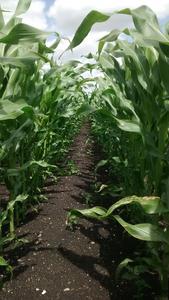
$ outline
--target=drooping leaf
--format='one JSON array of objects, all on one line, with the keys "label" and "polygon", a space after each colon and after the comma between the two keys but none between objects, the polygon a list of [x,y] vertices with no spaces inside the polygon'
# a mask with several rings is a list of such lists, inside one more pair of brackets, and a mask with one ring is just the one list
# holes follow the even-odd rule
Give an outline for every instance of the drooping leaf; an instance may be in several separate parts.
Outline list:
[{"label": "drooping leaf", "polygon": [[111,206],[107,211],[106,215],[107,217],[110,215],[118,208],[125,205],[129,205],[134,203],[138,203],[143,209],[146,213],[151,214],[159,214],[168,212],[168,208],[164,206],[164,205],[159,197],[152,196],[146,197],[145,197],[132,196],[128,197],[121,199]]},{"label": "drooping leaf", "polygon": [[40,59],[37,57],[32,55],[32,58],[31,56],[29,57],[0,57],[0,64],[3,65],[7,65],[15,68],[17,67],[22,68],[28,71],[34,71],[34,64],[37,59]]},{"label": "drooping leaf", "polygon": [[22,24],[18,24],[14,27],[12,29],[7,35],[0,39],[0,41],[1,43],[10,44],[25,43],[38,42],[42,40],[47,38],[50,34],[51,33],[40,30],[36,28],[23,23],[24,24],[20,23]]},{"label": "drooping leaf", "polygon": [[92,218],[96,219],[100,219],[100,216],[104,215],[106,211],[107,210],[102,207],[96,206],[98,207],[94,207],[90,209],[78,210],[72,209],[69,213],[68,217],[70,224],[71,222],[71,220],[75,218],[82,217]]},{"label": "drooping leaf", "polygon": [[3,13],[1,9],[1,5],[0,7],[0,31],[4,26],[5,25],[4,20]]},{"label": "drooping leaf", "polygon": [[146,241],[155,242],[164,242],[168,244],[169,244],[169,237],[168,233],[163,231],[163,229],[155,225],[148,223],[137,224],[135,225],[125,222],[120,216],[116,215],[114,216],[113,216],[120,225],[132,236],[138,239]]},{"label": "drooping leaf", "polygon": [[161,42],[164,43],[169,43],[169,41],[167,37],[160,31],[158,20],[154,12],[147,6],[144,5],[132,10],[128,8],[129,9],[125,9],[115,12],[119,14],[124,14],[131,15],[135,26],[138,31],[139,32],[144,35],[144,39]]},{"label": "drooping leaf", "polygon": [[7,35],[16,25],[21,23],[21,18],[19,17],[13,16],[13,17],[9,19],[9,21],[5,24],[3,28],[3,32],[0,33],[0,36],[1,38],[5,36],[3,35]]},{"label": "drooping leaf", "polygon": [[26,170],[26,169],[31,167],[34,166],[38,166],[44,168],[52,168],[56,169],[57,167],[56,165],[52,165],[47,163],[48,162],[42,161],[44,160],[39,161],[31,160],[33,161],[28,161],[28,162],[24,164],[20,167],[16,169],[8,169],[7,172],[9,176],[16,176],[20,173],[19,172]]},{"label": "drooping leaf", "polygon": [[123,269],[131,263],[134,261],[128,258],[125,258],[118,266],[116,270],[116,274],[115,275],[117,281]]},{"label": "drooping leaf", "polygon": [[10,201],[9,202],[7,206],[7,211],[11,210],[15,205],[15,204],[20,202],[21,203],[22,203],[26,200],[28,199],[28,194],[21,194],[19,195],[14,199]]},{"label": "drooping leaf", "polygon": [[122,31],[117,29],[113,29],[110,33],[103,37],[99,40],[98,49],[98,53],[100,54],[105,44],[105,43],[110,42],[111,42],[115,41],[122,32]]},{"label": "drooping leaf", "polygon": [[19,0],[19,1],[16,8],[15,13],[16,16],[20,15],[26,12],[29,8],[31,4],[32,0]]},{"label": "drooping leaf", "polygon": [[122,32],[121,30],[117,29],[113,29],[110,33],[101,38],[99,41],[106,42],[111,42],[115,41]]},{"label": "drooping leaf", "polygon": [[72,40],[68,49],[72,49],[76,47],[83,41],[90,31],[92,27],[95,23],[102,22],[103,22],[107,21],[110,17],[110,16],[94,10],[90,12],[84,19],[77,30]]},{"label": "drooping leaf", "polygon": [[1,100],[0,103],[0,121],[10,120],[11,119],[16,119],[16,118],[24,113],[24,108],[29,107],[29,106],[24,100],[20,100],[14,103],[6,99],[7,100]]}]

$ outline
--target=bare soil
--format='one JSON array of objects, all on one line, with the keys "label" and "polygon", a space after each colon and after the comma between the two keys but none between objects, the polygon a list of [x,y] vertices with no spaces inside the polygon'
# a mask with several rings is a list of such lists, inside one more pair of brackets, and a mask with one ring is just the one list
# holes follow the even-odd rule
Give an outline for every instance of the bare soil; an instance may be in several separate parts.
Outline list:
[{"label": "bare soil", "polygon": [[94,150],[94,144],[89,138],[89,126],[87,123],[81,130],[74,143],[70,152],[70,158],[74,160],[79,169],[79,173],[75,175],[61,177],[56,185],[51,179],[47,182],[43,192],[47,196],[48,200],[40,205],[38,212],[32,212],[21,226],[17,229],[17,233],[20,238],[26,238],[29,242],[23,245],[19,245],[14,249],[8,249],[5,257],[9,258],[14,267],[14,272],[12,280],[6,281],[0,294],[0,300],[36,300],[40,299],[49,300],[54,300],[58,299],[63,300],[87,300],[112,299],[119,300],[133,299],[131,295],[131,288],[124,282],[116,285],[114,276],[116,267],[119,262],[133,251],[133,244],[124,236],[123,232],[118,225],[105,222],[101,223],[96,221],[80,220],[77,230],[73,231],[68,230],[65,224],[67,212],[70,208],[83,208],[87,207],[85,200],[84,194],[90,191],[90,187],[94,180],[94,166],[96,162]]}]

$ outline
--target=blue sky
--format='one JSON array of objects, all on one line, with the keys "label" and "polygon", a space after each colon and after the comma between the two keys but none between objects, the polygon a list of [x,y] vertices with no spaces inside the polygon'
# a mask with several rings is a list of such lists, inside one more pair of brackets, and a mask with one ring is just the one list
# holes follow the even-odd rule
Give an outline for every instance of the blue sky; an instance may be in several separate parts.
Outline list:
[{"label": "blue sky", "polygon": [[45,5],[48,6],[48,7],[55,2],[53,1],[55,0],[45,0],[43,1],[47,4]]}]

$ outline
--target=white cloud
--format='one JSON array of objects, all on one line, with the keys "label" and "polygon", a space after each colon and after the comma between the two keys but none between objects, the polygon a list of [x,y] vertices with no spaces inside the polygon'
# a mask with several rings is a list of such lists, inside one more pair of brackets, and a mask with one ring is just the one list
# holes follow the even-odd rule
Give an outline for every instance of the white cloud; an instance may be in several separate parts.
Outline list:
[{"label": "white cloud", "polygon": [[102,31],[99,32],[95,32],[90,34],[86,37],[85,41],[76,48],[71,51],[70,50],[65,52],[63,51],[69,46],[69,42],[66,40],[62,40],[57,49],[55,56],[57,59],[62,53],[62,61],[66,61],[70,59],[78,59],[85,55],[89,54],[89,52],[95,53],[96,52],[97,44],[98,39],[105,35],[108,32]]},{"label": "white cloud", "polygon": [[[160,2],[153,0],[125,0],[121,1],[99,0],[73,0],[69,1],[63,0],[55,0],[53,4],[49,9],[48,16],[53,19],[53,23],[52,30],[60,32],[63,35],[71,38],[81,22],[88,12],[92,10],[98,10],[102,12],[109,13],[126,7],[135,8],[142,5],[146,5],[153,9],[159,18],[166,18],[169,14],[169,0],[161,0]],[[69,51],[63,57],[63,59],[75,58],[79,58],[82,54],[86,54],[89,52],[95,52],[97,47],[96,40],[107,32],[115,28],[123,28],[132,24],[131,18],[129,16],[121,15],[116,15],[111,17],[107,22],[98,24],[94,26],[92,31],[81,45],[74,49],[73,54]]]},{"label": "white cloud", "polygon": [[17,1],[13,0],[7,0],[9,1],[3,0],[1,0],[1,3],[0,4],[2,9],[10,11],[14,11],[15,7],[16,7]]},{"label": "white cloud", "polygon": [[[163,19],[169,16],[169,0],[163,0],[159,1],[151,0],[124,0],[120,1],[100,0],[54,0],[52,5],[50,0],[32,0],[32,4],[28,11],[23,17],[23,22],[41,29],[46,29],[52,31],[56,31],[67,37],[72,38],[75,31],[87,13],[93,9],[103,12],[110,12],[127,7],[135,8],[141,5],[148,5],[155,11],[159,18]],[[74,49],[73,54],[70,51],[65,53],[62,58],[63,60],[79,58],[81,55],[85,55],[90,52],[95,52],[97,48],[97,44],[96,41],[112,29],[117,28],[123,28],[131,24],[131,19],[129,16],[121,15],[112,16],[109,21],[95,25],[92,31],[80,46]],[[18,0],[0,0],[1,7],[4,9],[14,11],[17,4]],[[63,52],[67,46],[67,42],[63,41],[59,47],[57,53]],[[8,12],[6,15],[10,15]]]},{"label": "white cloud", "polygon": [[24,22],[32,26],[39,28],[43,30],[48,28],[47,17],[46,19],[45,3],[43,1],[39,0],[34,0],[31,5],[30,8],[23,18]]},{"label": "white cloud", "polygon": [[[68,1],[70,2],[63,0],[55,0],[54,4],[50,7],[48,14],[49,18],[53,18],[53,29],[60,32],[64,35],[72,35],[75,31],[83,19],[87,14],[87,13],[93,9],[95,9],[99,10],[103,12],[109,12],[114,10],[114,7],[110,5],[108,1],[96,0],[91,1],[87,0],[82,0],[80,1],[76,0]],[[111,26],[116,26],[123,27],[123,25],[129,22],[130,18],[126,16],[114,16],[111,20],[106,22],[103,24],[99,24],[95,26],[95,30],[98,31],[108,29],[108,30],[112,28]]]},{"label": "white cloud", "polygon": [[[46,13],[45,8],[45,2],[42,0],[33,0],[29,9],[23,16],[23,22],[30,25],[38,28],[44,30],[45,28],[46,30],[48,26],[47,22],[47,18],[45,14]],[[1,0],[1,8],[9,11],[14,12],[17,4],[18,2],[18,0]],[[5,16],[6,21],[12,14],[13,13],[6,13]]]},{"label": "white cloud", "polygon": [[[112,12],[116,10],[121,9],[126,7],[135,8],[142,5],[147,5],[151,7],[157,14],[161,18],[166,17],[169,13],[169,0],[161,0],[160,2],[152,0],[134,0],[136,1],[130,0],[117,1],[103,0],[73,0],[69,1],[63,0],[55,0],[54,4],[50,8],[48,13],[49,17],[53,18],[55,29],[60,31],[64,34],[68,34],[69,35],[74,32],[86,14],[93,9],[98,10],[102,12]],[[128,25],[129,19],[128,17],[123,15],[124,16],[114,16],[110,21],[106,22],[106,26],[102,24],[95,27],[95,30],[100,30],[101,27],[103,30],[108,29],[112,29],[112,27],[122,27]]]}]

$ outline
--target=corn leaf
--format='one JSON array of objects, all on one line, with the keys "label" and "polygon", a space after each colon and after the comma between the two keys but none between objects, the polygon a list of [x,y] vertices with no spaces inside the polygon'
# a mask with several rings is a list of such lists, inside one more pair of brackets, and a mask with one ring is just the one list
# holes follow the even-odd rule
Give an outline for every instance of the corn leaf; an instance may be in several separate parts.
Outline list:
[{"label": "corn leaf", "polygon": [[12,119],[16,119],[16,118],[24,113],[23,109],[27,107],[29,107],[27,103],[23,100],[20,100],[14,103],[6,99],[7,100],[1,100],[0,103],[0,121],[3,121]]},{"label": "corn leaf", "polygon": [[37,42],[41,41],[41,40],[46,38],[51,34],[48,32],[42,31],[38,29],[23,23],[24,24],[19,24],[15,25],[12,29],[7,35],[0,39],[0,41],[1,43],[10,44],[24,43]]},{"label": "corn leaf", "polygon": [[102,22],[104,22],[110,18],[110,16],[94,10],[90,12],[84,19],[77,30],[73,38],[68,49],[72,49],[76,47],[83,41],[90,31],[92,27],[95,23]]},{"label": "corn leaf", "polygon": [[129,205],[133,203],[137,203],[143,208],[146,213],[151,214],[159,214],[168,212],[169,210],[168,208],[164,206],[160,198],[154,196],[144,197],[130,196],[132,197],[127,197],[122,199],[118,201],[110,207],[107,211],[106,215],[107,217],[109,216],[118,208],[125,205]]},{"label": "corn leaf", "polygon": [[15,15],[17,16],[22,14],[26,12],[29,8],[31,4],[32,0],[19,0],[18,4],[15,11]]},{"label": "corn leaf", "polygon": [[0,257],[0,265],[1,267],[5,267],[9,266],[8,262],[1,256]]},{"label": "corn leaf", "polygon": [[168,233],[163,231],[163,229],[155,225],[149,224],[150,223],[145,223],[134,225],[131,224],[124,221],[120,216],[116,215],[114,216],[113,216],[120,225],[132,236],[138,239],[146,241],[155,242],[164,242],[168,244],[169,244],[169,237]]},{"label": "corn leaf", "polygon": [[5,23],[4,22],[3,13],[1,9],[1,5],[0,7],[0,30],[4,27]]}]

